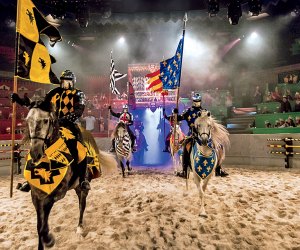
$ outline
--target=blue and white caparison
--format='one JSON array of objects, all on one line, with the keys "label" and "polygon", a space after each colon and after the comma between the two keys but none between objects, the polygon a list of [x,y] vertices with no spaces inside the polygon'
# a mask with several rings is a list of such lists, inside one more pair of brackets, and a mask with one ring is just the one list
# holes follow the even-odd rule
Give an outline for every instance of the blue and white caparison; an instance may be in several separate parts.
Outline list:
[{"label": "blue and white caparison", "polygon": [[217,163],[217,156],[215,151],[212,145],[212,141],[210,138],[206,146],[210,148],[211,148],[211,154],[207,155],[203,154],[203,152],[198,148],[197,147],[202,145],[202,141],[197,138],[193,146],[193,157],[194,161],[192,165],[194,166],[194,169],[197,174],[200,178],[204,179],[209,176],[212,172],[214,168]]}]

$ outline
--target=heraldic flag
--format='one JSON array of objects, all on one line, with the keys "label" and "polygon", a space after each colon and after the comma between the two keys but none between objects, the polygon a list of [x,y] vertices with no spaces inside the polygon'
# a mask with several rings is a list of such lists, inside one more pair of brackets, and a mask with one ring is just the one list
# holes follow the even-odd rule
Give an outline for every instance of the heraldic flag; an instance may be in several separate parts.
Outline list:
[{"label": "heraldic flag", "polygon": [[182,38],[179,43],[175,54],[173,57],[168,59],[161,62],[160,63],[160,78],[162,82],[163,88],[164,90],[171,89],[175,89],[180,86],[180,79],[182,62],[183,46],[184,38]]},{"label": "heraldic flag", "polygon": [[18,43],[17,70],[16,75],[22,78],[41,83],[59,83],[57,78],[51,69],[51,64],[55,62],[55,60],[49,53],[42,41],[39,35],[43,34],[49,37],[51,46],[54,46],[57,41],[61,41],[62,39],[57,29],[46,21],[42,14],[38,11],[34,4],[29,0],[18,0],[17,23],[16,28],[19,36]]},{"label": "heraldic flag", "polygon": [[127,74],[123,74],[118,72],[115,68],[115,66],[114,61],[112,57],[112,53],[111,51],[111,56],[110,73],[110,88],[113,94],[120,95],[120,93],[116,87],[116,81],[117,81],[127,76]]},{"label": "heraldic flag", "polygon": [[175,56],[164,61],[160,62],[160,69],[152,73],[146,75],[146,77],[149,77],[148,82],[149,86],[146,88],[153,92],[160,92],[165,95],[167,94],[167,90],[170,89],[175,89],[180,86],[180,80],[182,61],[183,46],[184,38],[182,38],[179,43],[176,51]]}]

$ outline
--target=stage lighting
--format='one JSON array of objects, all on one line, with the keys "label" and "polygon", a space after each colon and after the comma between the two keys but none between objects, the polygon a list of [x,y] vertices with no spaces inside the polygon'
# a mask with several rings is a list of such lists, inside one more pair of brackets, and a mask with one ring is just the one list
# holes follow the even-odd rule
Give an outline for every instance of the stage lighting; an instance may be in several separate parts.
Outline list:
[{"label": "stage lighting", "polygon": [[208,0],[208,12],[210,17],[216,16],[219,11],[219,0]]},{"label": "stage lighting", "polygon": [[88,26],[89,20],[89,11],[88,7],[84,6],[80,7],[79,7],[77,11],[76,18],[81,28],[86,28]]},{"label": "stage lighting", "polygon": [[231,1],[228,6],[228,17],[229,23],[233,25],[237,25],[241,16],[242,16],[242,11],[241,7],[240,0],[231,0]]},{"label": "stage lighting", "polygon": [[262,7],[261,0],[248,0],[249,12],[252,13],[252,16],[258,16],[260,13],[262,9]]}]

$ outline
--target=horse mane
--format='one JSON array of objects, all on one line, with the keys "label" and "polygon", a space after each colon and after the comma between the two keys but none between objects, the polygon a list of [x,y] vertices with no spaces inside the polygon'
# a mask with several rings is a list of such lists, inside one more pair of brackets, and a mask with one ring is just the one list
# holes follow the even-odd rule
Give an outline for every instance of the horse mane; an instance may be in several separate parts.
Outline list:
[{"label": "horse mane", "polygon": [[211,116],[207,118],[210,119],[212,123],[212,129],[213,129],[211,134],[213,143],[215,146],[217,148],[222,146],[228,149],[230,146],[229,133],[226,128],[222,124],[218,123],[216,119],[213,117]]},{"label": "horse mane", "polygon": [[124,122],[120,121],[121,122],[118,122],[113,132],[113,137],[116,138],[117,136],[117,132],[120,127],[125,128],[126,128],[126,126]]}]

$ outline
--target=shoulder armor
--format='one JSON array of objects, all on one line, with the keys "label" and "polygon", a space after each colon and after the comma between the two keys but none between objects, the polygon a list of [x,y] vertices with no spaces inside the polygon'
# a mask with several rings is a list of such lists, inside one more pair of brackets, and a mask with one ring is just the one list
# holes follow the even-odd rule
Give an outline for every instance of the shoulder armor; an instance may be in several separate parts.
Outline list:
[{"label": "shoulder armor", "polygon": [[76,89],[77,90],[76,94],[79,98],[79,104],[84,105],[86,104],[86,97],[84,93],[80,90]]}]

